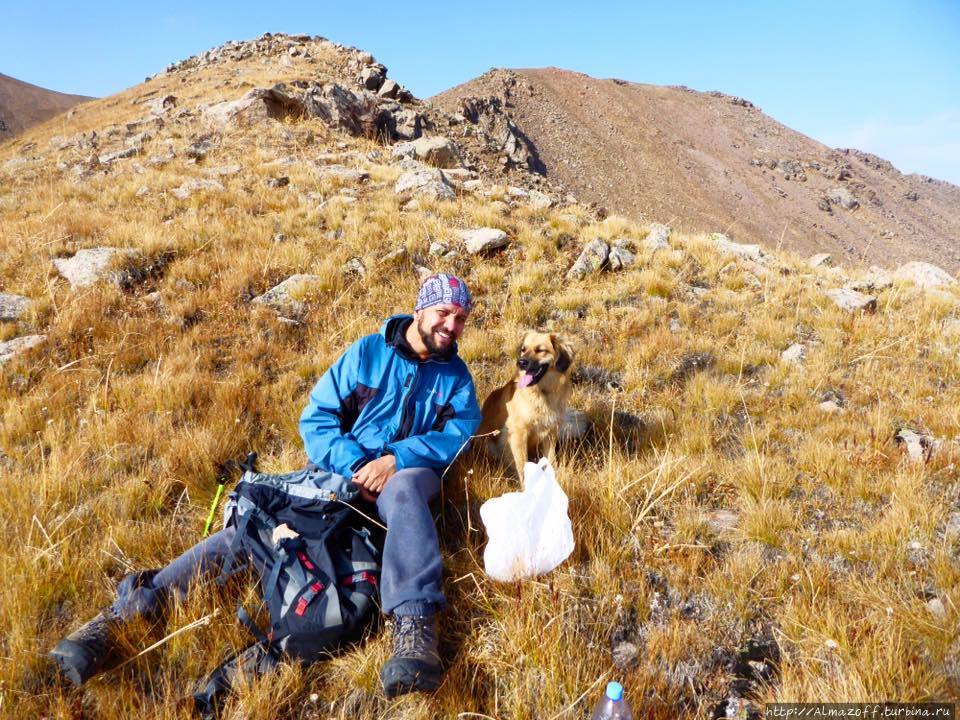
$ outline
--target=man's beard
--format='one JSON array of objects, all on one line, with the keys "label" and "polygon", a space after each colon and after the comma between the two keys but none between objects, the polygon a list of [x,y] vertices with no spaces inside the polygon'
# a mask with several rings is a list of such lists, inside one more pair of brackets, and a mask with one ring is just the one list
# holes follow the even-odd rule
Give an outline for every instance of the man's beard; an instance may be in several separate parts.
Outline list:
[{"label": "man's beard", "polygon": [[417,324],[417,329],[424,344],[431,355],[444,355],[450,352],[453,342],[452,335],[450,338],[450,343],[445,347],[438,346],[435,340],[434,333],[425,328],[423,318]]}]

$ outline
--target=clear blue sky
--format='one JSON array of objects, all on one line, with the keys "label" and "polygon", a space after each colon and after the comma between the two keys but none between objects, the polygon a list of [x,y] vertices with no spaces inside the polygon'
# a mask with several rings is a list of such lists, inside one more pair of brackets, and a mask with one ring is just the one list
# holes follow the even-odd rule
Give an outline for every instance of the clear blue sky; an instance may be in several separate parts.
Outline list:
[{"label": "clear blue sky", "polygon": [[7,2],[0,12],[0,72],[55,90],[101,96],[124,89],[163,69],[166,65],[232,39],[250,39],[266,31],[315,34],[370,51],[389,68],[390,75],[424,98],[494,67],[563,67],[599,77],[615,77],[655,84],[683,84],[699,90],[716,89],[748,98],[780,122],[832,146],[853,146],[880,154],[905,172],[919,172],[960,183],[960,0],[875,0],[708,2],[500,2],[358,2],[234,0],[230,2],[84,2]]}]

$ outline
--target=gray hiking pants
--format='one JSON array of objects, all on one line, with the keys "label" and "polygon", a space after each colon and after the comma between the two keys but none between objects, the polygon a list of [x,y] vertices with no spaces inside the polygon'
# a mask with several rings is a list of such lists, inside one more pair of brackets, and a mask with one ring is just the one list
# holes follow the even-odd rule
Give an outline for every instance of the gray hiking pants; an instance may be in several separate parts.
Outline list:
[{"label": "gray hiking pants", "polygon": [[[442,564],[435,524],[428,503],[440,493],[440,478],[433,470],[425,468],[410,468],[399,471],[391,477],[376,503],[377,511],[387,528],[381,569],[381,604],[384,612],[402,615],[429,615],[446,604],[441,590]],[[214,580],[220,572],[228,556],[236,530],[231,526],[203,539],[154,575],[148,586],[126,588],[122,582],[113,608],[125,618],[156,609],[162,596],[169,594],[183,595],[192,582]],[[240,558],[234,558],[238,566],[244,565]]]}]

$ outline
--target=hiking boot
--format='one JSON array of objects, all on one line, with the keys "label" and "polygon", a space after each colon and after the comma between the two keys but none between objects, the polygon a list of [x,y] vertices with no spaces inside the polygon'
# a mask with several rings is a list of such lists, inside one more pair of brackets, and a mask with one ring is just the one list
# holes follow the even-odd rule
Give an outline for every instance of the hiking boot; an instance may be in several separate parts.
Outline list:
[{"label": "hiking boot", "polygon": [[436,616],[394,615],[393,655],[384,665],[381,671],[381,679],[385,694],[391,698],[404,693],[414,691],[434,691],[439,685],[441,674],[441,668],[438,648]]},{"label": "hiking boot", "polygon": [[118,659],[117,636],[123,622],[112,608],[108,608],[60,641],[49,654],[61,675],[78,687],[95,675],[112,667]]}]

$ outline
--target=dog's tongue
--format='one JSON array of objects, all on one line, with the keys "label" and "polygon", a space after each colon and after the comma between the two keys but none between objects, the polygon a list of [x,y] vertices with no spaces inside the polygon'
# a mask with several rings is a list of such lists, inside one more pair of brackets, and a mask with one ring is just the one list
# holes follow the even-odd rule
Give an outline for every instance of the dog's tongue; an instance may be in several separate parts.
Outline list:
[{"label": "dog's tongue", "polygon": [[534,378],[534,374],[529,372],[525,372],[519,380],[518,385],[519,388],[524,388],[528,386],[533,382]]}]

